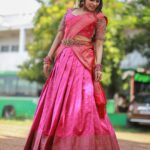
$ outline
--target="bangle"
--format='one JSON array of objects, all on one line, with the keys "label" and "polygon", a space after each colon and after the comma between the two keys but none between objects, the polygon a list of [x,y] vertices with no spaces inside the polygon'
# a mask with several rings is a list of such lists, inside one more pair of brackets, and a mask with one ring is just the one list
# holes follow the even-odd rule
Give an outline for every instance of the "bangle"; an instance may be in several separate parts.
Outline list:
[{"label": "bangle", "polygon": [[52,60],[49,56],[47,56],[43,59],[43,63],[45,64],[49,64],[53,61]]},{"label": "bangle", "polygon": [[103,68],[102,64],[96,64],[94,68],[96,72],[97,71],[102,71],[102,66]]}]

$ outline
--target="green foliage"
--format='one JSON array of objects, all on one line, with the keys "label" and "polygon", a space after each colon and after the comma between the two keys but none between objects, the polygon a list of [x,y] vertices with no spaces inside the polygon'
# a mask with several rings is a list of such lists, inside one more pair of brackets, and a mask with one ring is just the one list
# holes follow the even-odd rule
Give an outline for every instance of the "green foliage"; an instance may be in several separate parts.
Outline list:
[{"label": "green foliage", "polygon": [[104,51],[103,60],[104,68],[103,81],[102,79],[103,85],[105,85],[106,86],[110,97],[112,97],[115,92],[121,90],[121,86],[122,82],[121,77],[121,71],[119,66],[120,62],[123,58],[125,54],[125,41],[126,37],[124,33],[124,31],[127,27],[131,26],[127,20],[132,20],[129,15],[126,14],[125,11],[127,8],[127,4],[122,2],[118,2],[117,0],[111,0],[113,1],[107,0],[105,0],[104,3],[104,8],[103,12],[105,13],[108,18],[108,24],[106,36],[106,40],[104,44]]},{"label": "green foliage", "polygon": [[[121,80],[121,71],[119,67],[120,62],[127,53],[132,51],[135,48],[140,48],[142,50],[143,45],[149,41],[150,36],[148,36],[150,29],[149,31],[150,25],[149,27],[150,17],[149,19],[150,10],[148,9],[149,5],[148,1],[137,0],[137,1],[129,4],[126,2],[121,2],[117,0],[104,0],[104,7],[103,12],[108,18],[108,24],[106,36],[106,40],[104,44],[104,50],[103,61],[104,69],[103,78],[102,82],[104,86],[108,88],[109,94],[111,98],[115,92],[121,90],[122,81]],[[38,11],[34,19],[34,27],[33,32],[34,38],[33,42],[28,44],[27,48],[30,56],[30,60],[24,63],[21,67],[20,75],[25,78],[32,80],[36,80],[41,83],[45,83],[45,79],[42,70],[42,65],[43,59],[47,54],[49,50],[56,35],[57,31],[58,25],[67,8],[73,6],[74,2],[73,0],[63,0],[59,1],[53,0],[48,1],[45,4],[45,0],[38,0],[42,6]],[[137,28],[145,31],[133,38],[129,38],[126,31],[130,30],[137,29]]]},{"label": "green foliage", "polygon": [[[148,59],[149,61],[150,55],[150,24],[149,26],[150,20],[150,1],[148,0],[135,0],[137,1],[133,1],[128,7],[128,11],[130,11],[130,15],[135,17],[137,21],[134,24],[135,28],[134,29],[136,34],[132,37],[127,39],[126,50],[129,52],[133,51],[134,49],[138,50],[141,54],[145,55]],[[149,70],[150,61],[147,67]]]},{"label": "green foliage", "polygon": [[[19,75],[23,78],[25,78],[32,81],[35,80],[39,82],[39,83],[43,83],[45,82],[45,78],[42,69],[43,63],[43,59],[47,54],[51,46],[57,32],[57,29],[60,21],[62,17],[66,11],[67,7],[70,7],[73,3],[67,2],[66,0],[62,0],[61,2],[50,1],[49,3],[45,4],[45,2],[41,0],[38,1],[41,2],[41,7],[38,11],[33,21],[34,23],[34,27],[33,32],[34,38],[32,43],[28,43],[27,47],[29,55],[30,55],[30,60],[26,61],[21,67],[20,65],[21,70],[19,73]],[[66,3],[68,5],[63,5]]]}]

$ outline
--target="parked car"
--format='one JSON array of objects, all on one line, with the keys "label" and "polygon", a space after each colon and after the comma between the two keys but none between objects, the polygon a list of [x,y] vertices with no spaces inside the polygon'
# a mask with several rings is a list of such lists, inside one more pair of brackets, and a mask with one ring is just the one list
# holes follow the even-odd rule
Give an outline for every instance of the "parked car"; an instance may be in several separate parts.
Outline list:
[{"label": "parked car", "polygon": [[129,123],[147,124],[150,125],[150,93],[144,94],[145,93],[136,95],[133,101],[129,106],[128,113],[128,119]]}]

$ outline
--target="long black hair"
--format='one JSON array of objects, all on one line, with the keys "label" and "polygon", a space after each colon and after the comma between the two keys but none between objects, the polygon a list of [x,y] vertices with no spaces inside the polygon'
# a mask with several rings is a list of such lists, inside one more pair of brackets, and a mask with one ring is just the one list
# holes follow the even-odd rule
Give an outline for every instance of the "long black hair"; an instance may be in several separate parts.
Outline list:
[{"label": "long black hair", "polygon": [[[103,2],[103,0],[99,0],[99,4],[95,11],[98,13],[98,12],[102,12]],[[79,0],[79,7],[83,7],[84,3],[86,0]]]}]

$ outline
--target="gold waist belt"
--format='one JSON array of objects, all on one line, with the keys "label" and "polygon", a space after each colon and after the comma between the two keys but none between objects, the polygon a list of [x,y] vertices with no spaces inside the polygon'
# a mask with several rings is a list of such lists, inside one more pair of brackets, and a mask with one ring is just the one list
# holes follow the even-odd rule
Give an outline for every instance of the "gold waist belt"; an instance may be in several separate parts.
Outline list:
[{"label": "gold waist belt", "polygon": [[81,41],[73,39],[63,39],[62,42],[62,44],[69,46],[72,45],[90,45],[91,43],[92,42],[82,41]]}]

